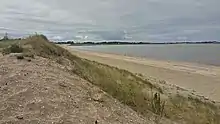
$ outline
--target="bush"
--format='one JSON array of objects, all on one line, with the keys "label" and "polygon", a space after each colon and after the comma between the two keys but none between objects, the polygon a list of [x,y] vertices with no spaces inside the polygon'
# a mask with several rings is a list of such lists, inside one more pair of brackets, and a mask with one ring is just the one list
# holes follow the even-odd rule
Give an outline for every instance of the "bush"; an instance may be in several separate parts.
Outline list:
[{"label": "bush", "polygon": [[23,48],[16,44],[12,44],[12,45],[8,47],[3,49],[3,54],[16,53],[22,53],[23,52]]},{"label": "bush", "polygon": [[23,48],[16,44],[14,44],[9,47],[11,53],[22,53],[23,52]]}]

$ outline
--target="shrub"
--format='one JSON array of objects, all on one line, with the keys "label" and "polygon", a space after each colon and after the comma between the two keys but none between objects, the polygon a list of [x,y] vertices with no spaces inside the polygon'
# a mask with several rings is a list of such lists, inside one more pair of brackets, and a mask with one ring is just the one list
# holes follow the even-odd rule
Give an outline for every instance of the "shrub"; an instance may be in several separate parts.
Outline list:
[{"label": "shrub", "polygon": [[23,52],[23,48],[16,44],[14,44],[9,47],[11,53],[22,53]]},{"label": "shrub", "polygon": [[5,55],[10,53],[9,49],[8,48],[4,48],[2,51],[2,54]]},{"label": "shrub", "polygon": [[23,48],[16,44],[12,44],[12,45],[8,47],[3,49],[3,54],[16,53],[22,53],[23,52]]}]

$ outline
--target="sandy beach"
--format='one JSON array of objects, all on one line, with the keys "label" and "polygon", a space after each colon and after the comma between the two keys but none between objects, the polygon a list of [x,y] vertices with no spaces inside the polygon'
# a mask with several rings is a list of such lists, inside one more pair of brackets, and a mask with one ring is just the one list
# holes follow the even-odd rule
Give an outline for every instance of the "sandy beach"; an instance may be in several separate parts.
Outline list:
[{"label": "sandy beach", "polygon": [[162,61],[143,58],[125,56],[121,55],[102,53],[87,51],[77,50],[72,48],[68,46],[61,46],[64,47],[70,51],[74,54],[83,58],[84,58],[113,66],[123,69],[127,70],[134,73],[139,73],[143,75],[147,78],[150,78],[158,80],[163,80],[170,84],[179,86],[188,90],[195,91],[200,95],[202,95],[209,98],[213,100],[220,101],[220,90],[217,89],[220,87],[220,67],[214,66],[205,65],[194,63],[179,62],[167,61]]}]

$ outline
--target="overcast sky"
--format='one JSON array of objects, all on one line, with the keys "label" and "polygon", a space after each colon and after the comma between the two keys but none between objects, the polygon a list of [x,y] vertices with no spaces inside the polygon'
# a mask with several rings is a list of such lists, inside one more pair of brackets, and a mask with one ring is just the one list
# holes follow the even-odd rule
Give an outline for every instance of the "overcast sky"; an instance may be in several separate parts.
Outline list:
[{"label": "overcast sky", "polygon": [[80,38],[95,40],[119,40],[125,38],[133,40],[142,40],[155,42],[166,41],[172,41],[191,40],[195,41],[202,40],[220,40],[220,0],[1,0],[0,9],[0,36],[3,36],[5,32],[8,32],[10,36],[17,37],[24,36],[38,32],[44,34],[53,40],[61,40],[82,39]]}]

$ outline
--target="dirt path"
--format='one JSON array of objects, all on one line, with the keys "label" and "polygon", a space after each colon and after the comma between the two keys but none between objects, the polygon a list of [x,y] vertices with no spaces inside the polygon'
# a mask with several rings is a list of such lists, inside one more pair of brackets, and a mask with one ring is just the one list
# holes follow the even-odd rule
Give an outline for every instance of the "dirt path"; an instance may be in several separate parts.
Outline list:
[{"label": "dirt path", "polygon": [[220,101],[220,90],[218,90],[220,86],[220,67],[211,66],[195,64],[187,63],[174,62],[162,61],[151,60],[140,58],[129,57],[120,55],[109,54],[103,53],[92,52],[76,50],[70,47],[64,46],[63,47],[67,49],[68,49],[74,53],[74,54],[87,59],[96,61],[113,66],[128,70],[134,73],[140,73],[149,78],[154,78],[160,80],[164,80],[169,83],[172,84],[182,87],[189,90],[193,90],[197,92],[199,94],[207,97],[213,100],[215,100]]},{"label": "dirt path", "polygon": [[9,124],[32,124],[36,123],[45,124],[93,124],[97,120],[99,124],[150,124],[155,122],[151,121],[153,116],[149,116],[148,120],[143,119],[143,118],[131,109],[117,101],[95,86],[80,78],[65,71],[64,67],[56,63],[43,58],[37,57],[30,62],[26,60],[17,60],[16,57],[0,56],[0,124]]}]

